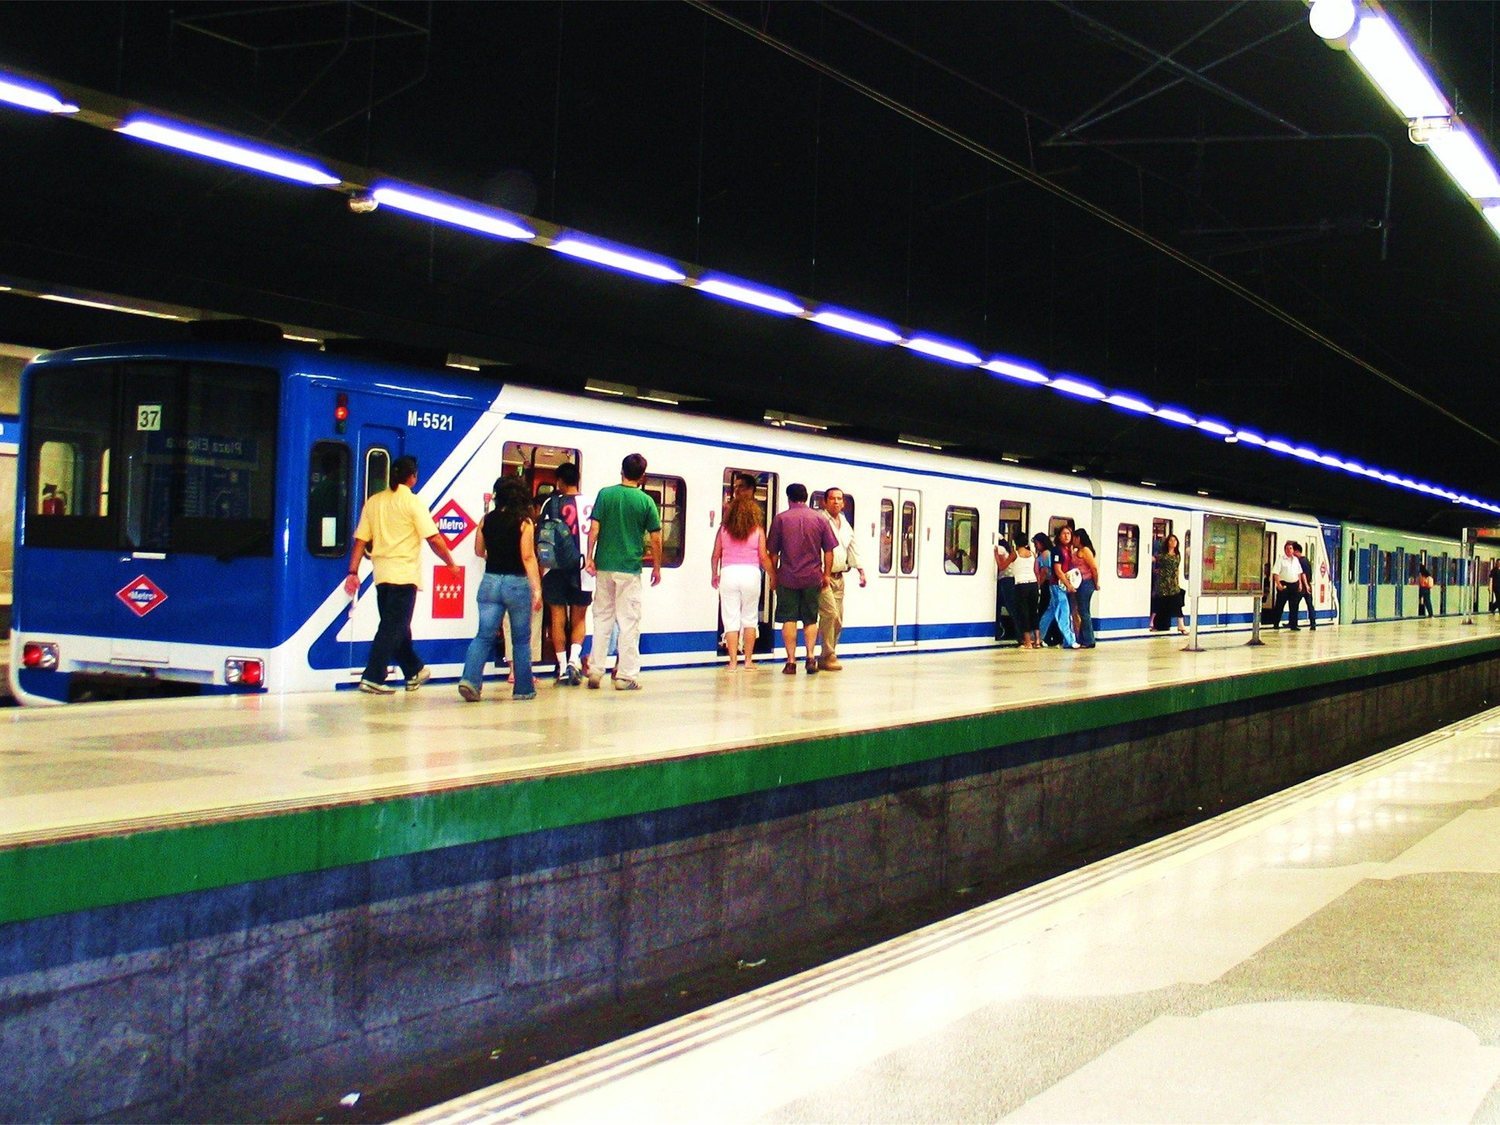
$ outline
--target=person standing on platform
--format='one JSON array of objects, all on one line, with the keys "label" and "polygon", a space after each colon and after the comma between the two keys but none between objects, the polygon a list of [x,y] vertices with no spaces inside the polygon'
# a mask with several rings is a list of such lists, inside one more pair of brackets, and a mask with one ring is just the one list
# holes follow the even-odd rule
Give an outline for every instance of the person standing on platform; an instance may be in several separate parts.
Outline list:
[{"label": "person standing on platform", "polygon": [[464,668],[457,690],[466,702],[480,701],[484,666],[495,647],[495,637],[502,615],[508,619],[514,700],[533,700],[536,694],[532,669],[532,614],[542,608],[542,581],[536,557],[531,495],[520,477],[498,478],[494,485],[495,509],[486,515],[474,542],[476,556],[486,561],[485,572],[477,593],[478,629],[467,650]]},{"label": "person standing on platform", "polygon": [[722,519],[711,556],[711,582],[719,594],[729,670],[737,670],[743,641],[743,668],[751,669],[759,631],[759,610],[762,573],[766,574],[774,589],[774,568],[767,549],[760,508],[753,498],[753,493],[735,489]]},{"label": "person standing on platform", "polygon": [[1032,538],[1032,542],[1038,586],[1038,634],[1044,647],[1054,647],[1061,643],[1061,635],[1055,624],[1051,624],[1050,612],[1055,593],[1054,573],[1052,569],[1053,545],[1051,539],[1043,533],[1035,533]]},{"label": "person standing on platform", "polygon": [[540,514],[541,521],[551,519],[561,522],[573,536],[578,546],[578,562],[571,567],[559,566],[548,569],[542,576],[542,594],[548,609],[550,629],[557,663],[557,684],[577,687],[583,682],[582,650],[587,628],[587,610],[592,601],[593,578],[582,567],[583,552],[582,527],[578,503],[581,477],[577,465],[565,462],[556,469],[557,490],[543,504]]},{"label": "person standing on platform", "polygon": [[1429,618],[1434,616],[1431,598],[1431,593],[1434,582],[1431,574],[1426,566],[1420,566],[1418,574],[1418,589],[1419,595],[1418,618],[1425,616]]},{"label": "person standing on platform", "polygon": [[821,589],[818,606],[818,628],[821,641],[819,668],[825,671],[841,671],[842,665],[837,656],[837,645],[842,632],[844,612],[845,574],[851,570],[858,572],[860,587],[866,587],[867,579],[855,546],[852,526],[842,516],[845,505],[845,496],[841,488],[831,487],[824,491],[822,511],[834,534],[837,544],[833,551],[829,583]]},{"label": "person standing on platform", "polygon": [[1037,561],[1023,531],[1018,533],[1015,549],[1015,561],[1008,567],[1014,582],[1015,621],[1021,648],[1032,649],[1041,648],[1037,627],[1039,610]]},{"label": "person standing on platform", "polygon": [[1168,534],[1163,542],[1161,552],[1153,561],[1152,619],[1151,627],[1154,631],[1166,632],[1174,618],[1178,620],[1177,629],[1178,633],[1187,633],[1186,618],[1183,607],[1185,594],[1180,582],[1181,562],[1179,541],[1175,534]]},{"label": "person standing on platform", "polygon": [[1500,560],[1492,560],[1489,581],[1489,609],[1491,613],[1500,612]]},{"label": "person standing on platform", "polygon": [[1291,608],[1289,624],[1291,630],[1295,631],[1299,628],[1296,617],[1298,598],[1303,576],[1301,565],[1294,552],[1292,543],[1288,541],[1284,546],[1283,556],[1277,562],[1273,575],[1278,585],[1278,590],[1274,605],[1273,628],[1280,629],[1282,611],[1290,604]]},{"label": "person standing on platform", "polygon": [[807,675],[815,675],[819,669],[816,651],[820,596],[830,582],[833,553],[838,543],[828,519],[807,506],[808,491],[802,483],[791,483],[785,491],[790,505],[774,518],[768,538],[768,550],[777,563],[775,620],[782,623],[786,658],[783,674],[796,674],[797,628],[799,622],[804,626]]},{"label": "person standing on platform", "polygon": [[1050,601],[1039,627],[1045,636],[1049,623],[1057,628],[1063,647],[1076,650],[1081,647],[1075,637],[1072,621],[1071,590],[1068,572],[1072,570],[1071,543],[1071,529],[1065,526],[1059,529],[1056,541],[1051,544],[1051,550],[1047,552],[1050,559]]},{"label": "person standing on platform", "polygon": [[997,570],[997,591],[1000,603],[1010,618],[1019,645],[1024,645],[1019,619],[1015,590],[1016,584],[1015,570],[1019,567],[1020,555],[1008,539],[1000,538],[993,549],[994,559]]},{"label": "person standing on platform", "polygon": [[622,459],[620,484],[606,487],[599,492],[590,516],[586,570],[595,577],[593,655],[587,686],[599,689],[604,673],[604,652],[616,619],[620,627],[614,685],[617,690],[640,690],[640,633],[642,617],[641,553],[643,540],[649,535],[653,588],[661,582],[662,539],[660,514],[654,500],[641,489],[647,466],[646,457],[634,452]]},{"label": "person standing on platform", "polygon": [[1090,537],[1085,529],[1079,528],[1074,531],[1074,565],[1080,575],[1075,597],[1078,620],[1078,640],[1082,647],[1091,649],[1097,646],[1092,615],[1092,598],[1099,585],[1098,561],[1095,555]]},{"label": "person standing on platform", "polygon": [[1313,597],[1313,576],[1311,563],[1305,554],[1300,543],[1293,541],[1290,545],[1302,572],[1302,581],[1292,603],[1291,613],[1293,626],[1295,626],[1296,608],[1296,598],[1305,599],[1310,629],[1316,629],[1316,612]]},{"label": "person standing on platform", "polygon": [[407,692],[416,690],[431,677],[429,670],[414,651],[410,627],[420,581],[420,550],[423,540],[447,565],[454,578],[463,574],[426,507],[413,493],[418,474],[416,458],[402,455],[391,466],[388,489],[371,496],[364,504],[355,533],[344,592],[352,599],[359,589],[358,568],[368,545],[373,566],[379,621],[358,690],[371,694],[390,695],[395,690],[386,684],[389,665],[393,660],[401,667]]}]

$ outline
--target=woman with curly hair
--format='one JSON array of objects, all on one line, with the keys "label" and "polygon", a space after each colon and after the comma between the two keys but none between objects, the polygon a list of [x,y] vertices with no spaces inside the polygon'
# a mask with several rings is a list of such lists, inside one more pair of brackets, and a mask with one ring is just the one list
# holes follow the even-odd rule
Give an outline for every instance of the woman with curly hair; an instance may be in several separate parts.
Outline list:
[{"label": "woman with curly hair", "polygon": [[774,588],[775,570],[767,549],[760,508],[753,495],[737,491],[727,507],[715,541],[711,560],[712,584],[719,592],[729,670],[736,671],[743,641],[743,668],[751,669],[759,628],[759,609],[762,572]]}]

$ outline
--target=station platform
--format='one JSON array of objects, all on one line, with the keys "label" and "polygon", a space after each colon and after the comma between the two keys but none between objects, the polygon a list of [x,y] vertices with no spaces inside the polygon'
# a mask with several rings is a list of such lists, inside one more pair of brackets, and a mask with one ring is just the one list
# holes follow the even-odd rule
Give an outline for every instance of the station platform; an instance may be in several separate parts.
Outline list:
[{"label": "station platform", "polygon": [[750,672],[699,670],[649,672],[639,694],[541,686],[536,702],[514,703],[498,683],[474,706],[439,682],[414,693],[196,699],[0,711],[0,1051],[15,1062],[0,1075],[0,1120],[291,1116],[336,1083],[368,1087],[425,1057],[544,1016],[586,1011],[745,953],[806,945],[879,913],[965,892],[980,900],[1009,874],[1117,840],[1152,824],[1229,809],[1491,704],[1500,689],[1500,621],[1446,619],[1273,634],[1257,649],[1242,634],[1209,636],[1195,653],[1175,634],[1080,652],[993,650],[847,660],[844,672],[783,677],[776,662]]},{"label": "station platform", "polygon": [[490,1121],[569,1122],[1383,1122],[1500,1120],[1500,964],[1495,955],[1495,920],[1500,914],[1500,709],[1494,709],[1249,805],[860,953],[405,1119],[411,1125]]}]

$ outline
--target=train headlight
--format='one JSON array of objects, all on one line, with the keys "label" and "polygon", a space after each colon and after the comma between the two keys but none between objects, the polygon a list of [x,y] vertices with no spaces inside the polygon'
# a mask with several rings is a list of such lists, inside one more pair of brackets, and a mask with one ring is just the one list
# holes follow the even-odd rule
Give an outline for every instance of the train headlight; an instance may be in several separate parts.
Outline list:
[{"label": "train headlight", "polygon": [[264,684],[264,666],[262,661],[258,659],[231,658],[225,661],[225,684],[255,687]]},{"label": "train headlight", "polygon": [[25,669],[55,670],[59,663],[59,647],[56,643],[26,642],[23,647],[21,664]]}]

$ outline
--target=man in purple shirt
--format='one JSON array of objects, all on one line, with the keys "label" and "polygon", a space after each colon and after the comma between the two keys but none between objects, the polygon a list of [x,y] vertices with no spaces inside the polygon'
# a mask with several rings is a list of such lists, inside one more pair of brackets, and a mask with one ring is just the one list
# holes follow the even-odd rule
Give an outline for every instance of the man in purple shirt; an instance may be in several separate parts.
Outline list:
[{"label": "man in purple shirt", "polygon": [[767,539],[768,551],[777,563],[775,620],[782,623],[786,657],[783,674],[796,675],[797,623],[804,625],[807,675],[818,672],[815,648],[818,626],[818,604],[822,590],[829,585],[834,551],[839,543],[827,519],[807,506],[808,491],[802,483],[791,483],[786,491],[790,506],[774,518]]}]

